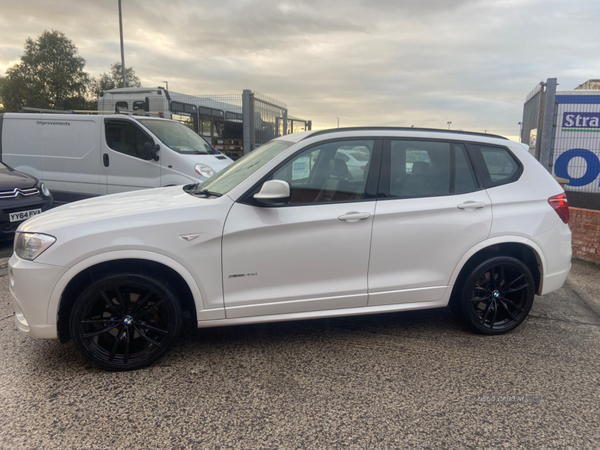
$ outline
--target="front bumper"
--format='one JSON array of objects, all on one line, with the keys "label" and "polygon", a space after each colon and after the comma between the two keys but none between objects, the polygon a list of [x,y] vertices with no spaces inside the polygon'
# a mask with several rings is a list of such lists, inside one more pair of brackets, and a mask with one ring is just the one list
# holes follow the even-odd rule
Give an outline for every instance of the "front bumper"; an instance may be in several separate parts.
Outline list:
[{"label": "front bumper", "polygon": [[13,254],[9,261],[9,288],[13,298],[13,303],[17,328],[29,336],[36,338],[57,338],[56,311],[48,311],[50,299],[55,286],[68,268],[44,264],[23,260]]}]

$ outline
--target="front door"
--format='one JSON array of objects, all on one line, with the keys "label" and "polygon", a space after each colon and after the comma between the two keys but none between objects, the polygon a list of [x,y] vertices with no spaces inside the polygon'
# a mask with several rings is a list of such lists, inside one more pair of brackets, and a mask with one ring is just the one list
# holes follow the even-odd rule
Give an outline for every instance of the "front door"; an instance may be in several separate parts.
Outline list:
[{"label": "front door", "polygon": [[[252,201],[252,196],[259,187],[233,206],[225,224],[223,240],[223,273],[224,297],[227,319],[261,315],[295,313],[366,306],[367,302],[367,277],[371,235],[375,205],[376,168],[369,169],[374,153],[379,151],[379,140],[347,140],[320,144],[296,154],[262,181],[277,179],[287,181],[291,187],[291,199],[288,205],[277,207],[264,207]],[[364,162],[353,176],[343,157],[345,151],[352,151],[364,156]]]},{"label": "front door", "polygon": [[131,120],[123,119],[105,119],[105,132],[103,137],[102,154],[102,164],[106,174],[108,194],[157,187],[161,186],[161,169],[158,161],[143,159],[143,147],[146,142],[155,143],[151,137]]}]

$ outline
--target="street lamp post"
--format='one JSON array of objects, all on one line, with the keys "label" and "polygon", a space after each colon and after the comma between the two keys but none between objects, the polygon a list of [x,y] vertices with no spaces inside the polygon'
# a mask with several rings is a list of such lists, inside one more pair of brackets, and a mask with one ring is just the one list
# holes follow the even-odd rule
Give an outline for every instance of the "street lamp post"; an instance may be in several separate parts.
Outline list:
[{"label": "street lamp post", "polygon": [[337,128],[339,128],[339,118],[335,118],[337,119]]},{"label": "street lamp post", "polygon": [[450,130],[450,127],[452,123],[453,122],[449,121],[447,123],[448,126],[448,130]]},{"label": "street lamp post", "polygon": [[124,58],[124,50],[123,35],[122,12],[122,8],[121,6],[122,0],[118,0],[119,12],[120,39],[121,53],[122,74],[123,80],[123,88],[127,87],[126,82],[126,74]]}]

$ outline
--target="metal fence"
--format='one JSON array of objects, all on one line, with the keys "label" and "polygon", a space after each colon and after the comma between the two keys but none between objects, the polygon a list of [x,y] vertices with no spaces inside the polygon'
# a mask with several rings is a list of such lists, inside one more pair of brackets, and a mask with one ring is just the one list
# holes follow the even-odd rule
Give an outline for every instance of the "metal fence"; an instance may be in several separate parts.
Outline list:
[{"label": "metal fence", "polygon": [[541,124],[544,100],[544,83],[539,83],[528,95],[525,102],[524,107],[523,119],[521,125],[521,142],[530,145],[530,152],[539,160],[539,142],[537,139],[537,133],[541,128]]}]

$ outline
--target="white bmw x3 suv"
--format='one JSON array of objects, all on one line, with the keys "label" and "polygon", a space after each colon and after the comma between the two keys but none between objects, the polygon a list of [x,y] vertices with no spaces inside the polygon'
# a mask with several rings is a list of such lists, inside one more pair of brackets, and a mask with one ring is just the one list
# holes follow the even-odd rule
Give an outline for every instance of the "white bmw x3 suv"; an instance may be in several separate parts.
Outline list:
[{"label": "white bmw x3 suv", "polygon": [[[447,307],[479,333],[500,335],[523,323],[537,294],[542,295],[562,287],[570,269],[571,245],[567,199],[561,187],[521,144],[496,136],[464,132],[391,128],[352,128],[300,133],[280,137],[257,149],[199,185],[168,187],[100,197],[59,207],[26,221],[19,227],[9,273],[18,329],[35,338],[71,338],[85,358],[106,370],[130,370],[148,366],[172,348],[186,314],[200,327],[207,327]],[[341,155],[358,147],[369,156],[360,173],[351,173]]]}]

